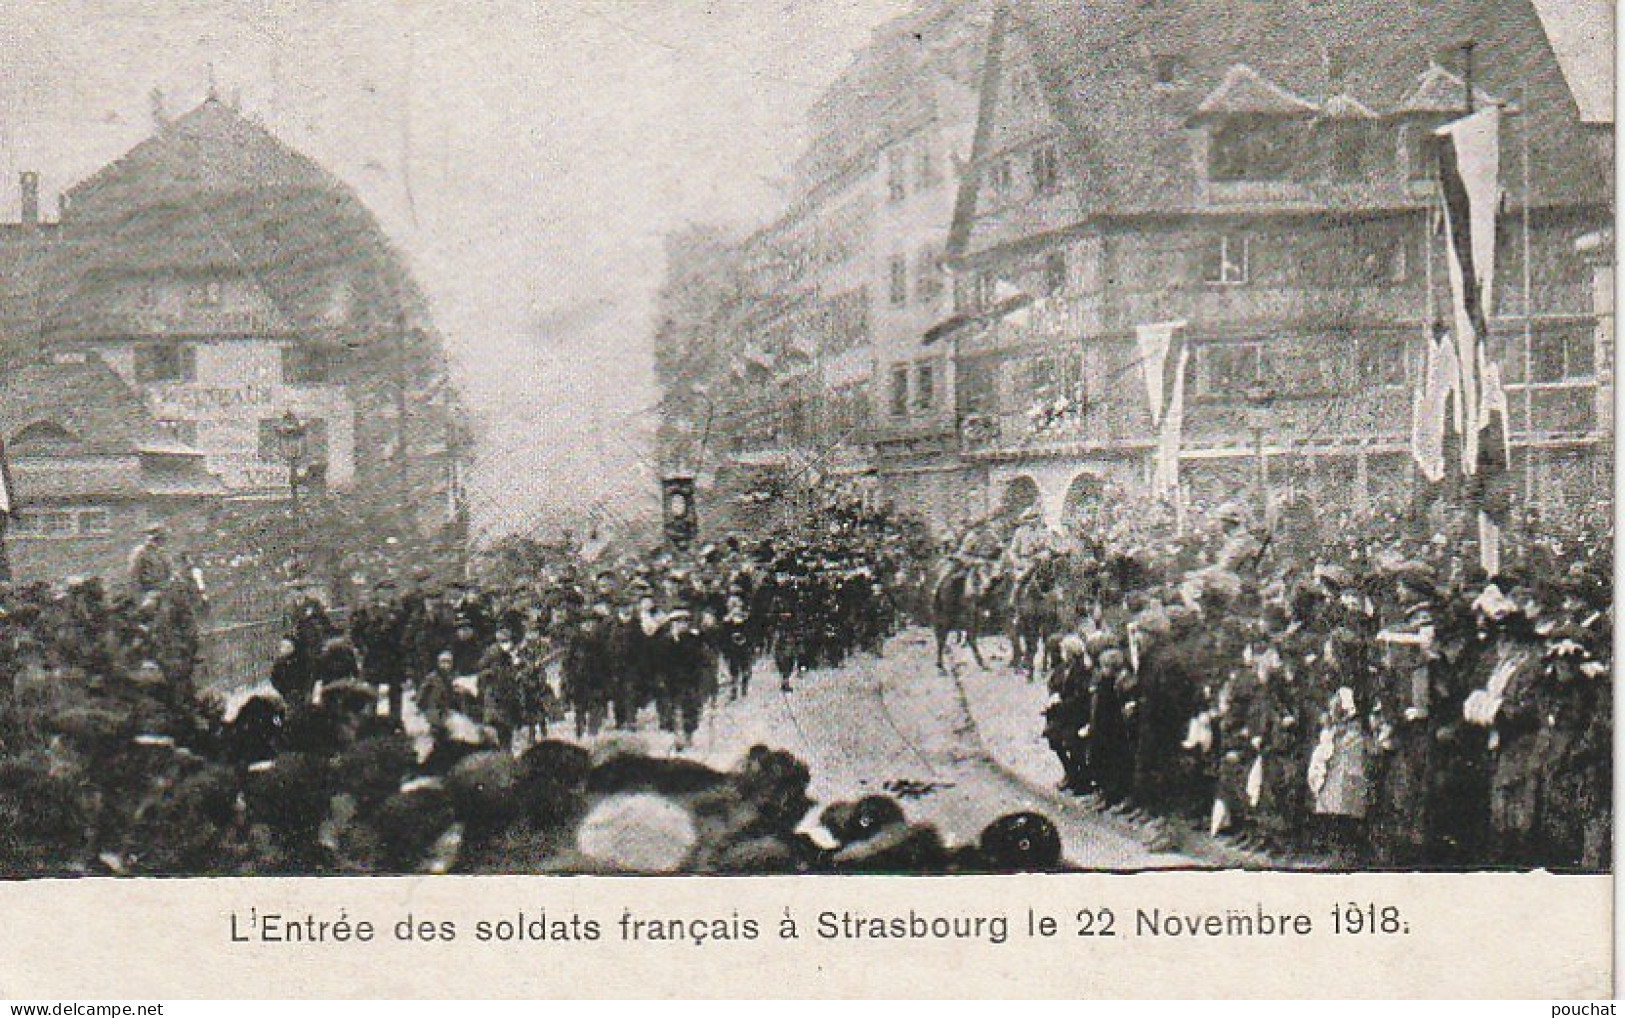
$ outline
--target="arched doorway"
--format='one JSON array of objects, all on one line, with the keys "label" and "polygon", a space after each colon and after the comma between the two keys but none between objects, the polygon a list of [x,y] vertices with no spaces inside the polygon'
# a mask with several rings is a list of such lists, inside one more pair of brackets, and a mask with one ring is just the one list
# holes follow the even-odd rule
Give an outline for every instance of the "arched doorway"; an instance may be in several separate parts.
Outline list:
[{"label": "arched doorway", "polygon": [[1084,519],[1093,516],[1099,505],[1104,493],[1104,480],[1096,474],[1085,472],[1078,475],[1069,484],[1062,503],[1062,524],[1070,528]]},{"label": "arched doorway", "polygon": [[1001,514],[1009,518],[1015,517],[1031,509],[1039,506],[1041,499],[1041,490],[1036,480],[1026,475],[1020,475],[1010,479],[1005,487],[1001,503]]}]

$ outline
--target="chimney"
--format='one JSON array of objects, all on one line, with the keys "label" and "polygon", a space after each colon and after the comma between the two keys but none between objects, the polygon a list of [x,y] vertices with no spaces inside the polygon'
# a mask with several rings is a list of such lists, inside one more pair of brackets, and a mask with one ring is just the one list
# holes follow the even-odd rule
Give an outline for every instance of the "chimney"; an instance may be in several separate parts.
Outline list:
[{"label": "chimney", "polygon": [[38,225],[40,221],[39,190],[39,174],[35,171],[23,171],[20,175],[21,217],[22,224],[30,226]]}]

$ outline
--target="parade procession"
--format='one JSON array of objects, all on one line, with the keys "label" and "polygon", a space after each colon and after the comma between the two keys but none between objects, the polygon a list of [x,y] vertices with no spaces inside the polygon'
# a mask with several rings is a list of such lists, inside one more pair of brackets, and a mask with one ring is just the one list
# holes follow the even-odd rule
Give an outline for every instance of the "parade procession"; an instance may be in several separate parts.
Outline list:
[{"label": "parade procession", "polygon": [[[1609,873],[1613,849],[1613,127],[1539,3],[1523,0],[1193,3],[1096,0],[916,0],[836,41],[842,59],[795,96],[796,131],[759,130],[773,158],[700,139],[685,158],[740,160],[742,179],[694,193],[636,182],[682,206],[635,225],[528,191],[598,174],[535,150],[498,199],[457,202],[496,127],[466,127],[432,95],[381,100],[370,83],[337,129],[270,84],[243,97],[213,62],[90,132],[83,157],[17,175],[18,220],[0,229],[0,878],[384,874],[989,874],[1166,869]],[[569,234],[539,253],[503,247],[561,224]],[[591,29],[636,46],[641,33],[606,16]],[[376,113],[389,138],[345,134]],[[625,232],[636,252],[600,266]]]}]

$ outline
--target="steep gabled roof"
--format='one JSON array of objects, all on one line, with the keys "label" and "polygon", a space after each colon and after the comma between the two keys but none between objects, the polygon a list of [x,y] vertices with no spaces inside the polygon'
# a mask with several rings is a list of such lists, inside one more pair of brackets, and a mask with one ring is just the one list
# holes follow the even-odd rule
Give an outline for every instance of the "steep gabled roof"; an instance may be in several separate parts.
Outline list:
[{"label": "steep gabled roof", "polygon": [[[156,423],[139,397],[100,358],[88,357],[83,362],[31,364],[9,372],[0,386],[0,436],[10,445],[26,428],[39,432],[51,427],[68,437],[77,455],[134,455],[146,444],[162,441]],[[26,447],[13,451],[26,452]]]},{"label": "steep gabled roof", "polygon": [[[1612,173],[1586,139],[1577,106],[1529,0],[1165,0],[1011,0],[1011,31],[1022,36],[1056,116],[1069,133],[1082,216],[1205,211],[1205,184],[1192,157],[1189,121],[1241,63],[1274,88],[1318,106],[1339,93],[1385,117],[1394,112],[1442,60],[1449,61],[1467,38],[1476,43],[1475,83],[1485,96],[1503,97],[1525,112],[1505,138],[1509,146],[1527,121],[1530,149],[1537,154],[1530,194],[1535,205],[1610,202]],[[1336,199],[1376,207],[1414,204],[1397,170],[1388,181],[1374,182],[1368,194]],[[1165,84],[1153,79],[1154,56],[1178,55],[1182,80]],[[1448,78],[1434,74],[1435,88],[1448,88]],[[1521,203],[1522,190],[1514,187],[1511,201]]]},{"label": "steep gabled roof", "polygon": [[276,187],[330,189],[344,186],[314,161],[286,145],[259,124],[212,97],[190,111],[160,127],[156,133],[66,192],[72,218],[79,222],[107,217],[122,218],[132,206],[192,202],[202,195],[240,192],[247,188]]},{"label": "steep gabled roof", "polygon": [[[1434,62],[1418,78],[1414,87],[1401,98],[1392,111],[1397,114],[1460,114],[1464,108],[1466,88],[1463,78],[1448,71]],[[1494,105],[1505,106],[1505,101],[1488,93],[1476,84],[1473,90],[1476,108]]]},{"label": "steep gabled roof", "polygon": [[1221,116],[1252,115],[1267,116],[1302,116],[1319,112],[1316,104],[1295,94],[1265,78],[1247,64],[1239,63],[1229,69],[1218,86],[1197,107],[1195,120]]},{"label": "steep gabled roof", "polygon": [[1379,114],[1361,101],[1345,93],[1338,93],[1321,104],[1320,117],[1325,120],[1379,120]]},{"label": "steep gabled roof", "polygon": [[122,326],[110,280],[159,274],[236,275],[263,297],[263,310],[253,315],[256,334],[324,335],[334,329],[335,294],[341,289],[359,317],[346,325],[359,332],[398,331],[402,325],[432,334],[427,305],[400,256],[354,191],[311,159],[287,146],[257,123],[213,98],[170,123],[70,191],[65,243],[46,284],[46,337],[116,334]]}]

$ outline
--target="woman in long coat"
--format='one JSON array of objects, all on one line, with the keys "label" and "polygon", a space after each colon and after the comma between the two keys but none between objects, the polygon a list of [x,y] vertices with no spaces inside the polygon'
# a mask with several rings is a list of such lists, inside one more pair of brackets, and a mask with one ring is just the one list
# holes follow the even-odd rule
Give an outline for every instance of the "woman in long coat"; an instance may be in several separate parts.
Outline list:
[{"label": "woman in long coat", "polygon": [[1357,862],[1365,841],[1365,824],[1370,803],[1371,785],[1368,764],[1373,742],[1357,709],[1352,689],[1343,686],[1331,698],[1316,746],[1311,755],[1307,774],[1313,809],[1331,850],[1350,857],[1348,862]]}]

